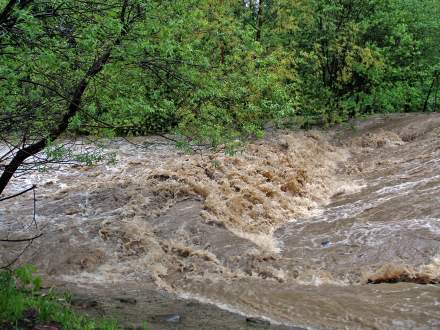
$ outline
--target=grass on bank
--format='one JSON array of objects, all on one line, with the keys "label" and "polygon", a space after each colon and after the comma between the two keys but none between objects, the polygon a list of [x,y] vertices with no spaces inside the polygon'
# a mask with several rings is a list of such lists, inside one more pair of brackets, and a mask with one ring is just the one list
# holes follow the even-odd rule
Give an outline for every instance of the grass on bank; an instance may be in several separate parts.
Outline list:
[{"label": "grass on bank", "polygon": [[41,290],[41,278],[35,275],[35,268],[28,266],[23,266],[14,271],[6,271],[0,272],[0,329],[31,329],[37,326],[51,326],[55,329],[78,330],[87,330],[98,329],[105,330],[122,329],[118,325],[116,321],[100,320],[94,320],[73,311],[70,307],[70,298],[68,294],[63,296],[57,295],[53,292],[43,293]]}]

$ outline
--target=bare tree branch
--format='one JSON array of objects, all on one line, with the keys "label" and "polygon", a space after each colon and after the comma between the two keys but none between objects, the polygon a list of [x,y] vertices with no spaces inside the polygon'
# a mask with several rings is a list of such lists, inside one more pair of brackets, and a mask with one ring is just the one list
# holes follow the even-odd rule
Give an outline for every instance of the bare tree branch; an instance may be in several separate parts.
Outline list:
[{"label": "bare tree branch", "polygon": [[26,242],[34,240],[44,235],[41,233],[33,237],[20,239],[0,239],[0,242],[6,242],[13,243],[22,242]]},{"label": "bare tree branch", "polygon": [[1,198],[0,197],[0,202],[10,199],[17,197],[31,190],[34,190],[36,187],[36,185],[33,185],[33,186],[25,190],[13,195],[7,197]]}]

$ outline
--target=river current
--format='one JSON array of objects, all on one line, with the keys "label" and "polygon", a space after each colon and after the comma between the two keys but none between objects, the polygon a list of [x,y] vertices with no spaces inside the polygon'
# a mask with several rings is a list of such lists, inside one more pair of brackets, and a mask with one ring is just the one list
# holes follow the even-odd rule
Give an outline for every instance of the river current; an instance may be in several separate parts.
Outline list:
[{"label": "river current", "polygon": [[[114,152],[118,161],[114,164],[62,166],[47,172],[38,172],[13,180],[8,194],[37,183],[37,230],[32,222],[33,204],[32,195],[23,195],[0,205],[0,236],[22,237],[44,232],[18,261],[36,263],[47,285],[56,285],[95,302],[84,307],[88,313],[116,317],[125,324],[141,326],[144,320],[155,329],[247,329],[256,327],[326,329],[439,329],[440,322],[440,114],[407,114],[374,117],[325,131],[269,131],[265,139],[253,142],[233,157],[203,149],[189,156],[159,138],[143,137],[105,141],[106,153]],[[0,263],[6,263],[24,248],[22,244],[2,244],[0,248]],[[93,148],[84,138],[82,147]]]}]

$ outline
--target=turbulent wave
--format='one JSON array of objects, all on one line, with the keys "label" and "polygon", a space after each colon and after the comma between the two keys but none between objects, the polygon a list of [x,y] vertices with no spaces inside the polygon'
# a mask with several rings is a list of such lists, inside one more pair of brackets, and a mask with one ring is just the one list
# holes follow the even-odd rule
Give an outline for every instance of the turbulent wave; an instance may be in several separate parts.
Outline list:
[{"label": "turbulent wave", "polygon": [[408,282],[420,284],[440,284],[440,256],[435,256],[432,260],[432,262],[426,265],[422,265],[418,267],[389,263],[382,266],[374,273],[365,275],[367,283],[375,284],[382,283],[389,283]]}]

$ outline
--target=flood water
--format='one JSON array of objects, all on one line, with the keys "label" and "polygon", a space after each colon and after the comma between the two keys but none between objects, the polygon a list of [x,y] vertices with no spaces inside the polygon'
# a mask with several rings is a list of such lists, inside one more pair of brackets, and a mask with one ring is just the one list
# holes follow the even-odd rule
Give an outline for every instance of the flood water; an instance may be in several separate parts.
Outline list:
[{"label": "flood water", "polygon": [[[11,182],[9,194],[37,183],[37,230],[32,222],[32,196],[24,195],[0,204],[0,236],[25,237],[41,231],[45,234],[24,253],[20,261],[35,263],[43,275],[46,284],[68,289],[79,296],[96,302],[83,308],[87,313],[117,317],[123,324],[141,326],[144,320],[154,329],[246,329],[258,327],[328,329],[439,329],[440,322],[440,114],[407,114],[375,117],[326,131],[269,132],[264,140],[254,142],[233,157],[205,150],[197,154],[188,155],[159,139],[141,138],[107,141],[105,149],[117,155],[118,163],[95,166],[64,166],[46,173],[38,172]],[[24,246],[0,245],[0,263],[8,263]],[[268,321],[246,322],[245,316]]]}]

